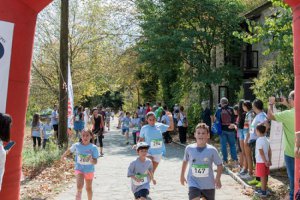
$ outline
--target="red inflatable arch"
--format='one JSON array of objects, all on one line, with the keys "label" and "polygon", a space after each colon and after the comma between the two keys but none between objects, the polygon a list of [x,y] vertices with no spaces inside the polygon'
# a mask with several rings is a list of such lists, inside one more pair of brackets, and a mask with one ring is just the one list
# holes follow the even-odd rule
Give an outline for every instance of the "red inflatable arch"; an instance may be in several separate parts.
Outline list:
[{"label": "red inflatable arch", "polygon": [[[27,106],[29,86],[31,61],[32,61],[32,54],[37,14],[53,0],[0,0],[0,22],[6,23],[7,22],[14,24],[13,29],[12,45],[9,74],[6,107],[6,113],[9,113],[13,117],[12,136],[12,140],[16,141],[16,145],[12,151],[8,154],[2,188],[0,195],[0,200],[18,200],[20,195],[20,185],[22,158],[21,154],[23,145],[25,122],[25,115]],[[4,94],[0,91],[2,96]]]},{"label": "red inflatable arch", "polygon": [[[286,4],[287,3],[292,7],[293,13],[293,32],[294,38],[293,42],[294,46],[294,64],[295,84],[295,114],[296,112],[295,121],[296,119],[295,128],[296,132],[300,131],[300,79],[300,0],[286,0]],[[295,195],[300,188],[299,182],[300,180],[300,159],[298,158],[299,159],[295,159]],[[299,134],[295,136],[298,137],[300,140],[300,134]]]},{"label": "red inflatable arch", "polygon": [[[32,58],[33,43],[37,14],[53,0],[0,0],[0,21],[9,22],[14,24],[9,76],[6,106],[6,112],[10,114],[13,118],[12,139],[18,143],[13,150],[8,154],[2,188],[0,195],[0,200],[18,200],[19,198],[21,171],[21,156],[24,136],[25,120],[25,115],[27,106],[30,75],[30,69]],[[294,43],[295,83],[295,102],[300,102],[300,0],[285,0],[293,9],[293,21]],[[296,165],[295,174],[295,191],[299,190],[300,163],[300,159],[297,159],[295,165]],[[296,111],[296,131],[300,131],[300,103],[296,103],[295,107]],[[0,50],[0,60],[2,56]]]}]

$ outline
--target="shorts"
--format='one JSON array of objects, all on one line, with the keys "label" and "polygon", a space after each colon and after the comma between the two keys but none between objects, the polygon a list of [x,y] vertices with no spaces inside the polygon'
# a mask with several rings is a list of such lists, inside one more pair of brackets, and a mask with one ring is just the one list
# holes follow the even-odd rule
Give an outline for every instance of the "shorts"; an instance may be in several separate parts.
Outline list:
[{"label": "shorts", "polygon": [[75,175],[82,174],[84,175],[84,179],[88,180],[92,180],[94,177],[94,172],[91,172],[85,173],[79,170],[75,170]]},{"label": "shorts", "polygon": [[122,128],[122,134],[125,134],[127,131],[129,134],[129,128]]},{"label": "shorts", "polygon": [[150,155],[152,154],[147,154],[148,157],[152,157],[152,160],[157,163],[159,163],[160,162],[162,158],[162,154]]},{"label": "shorts", "polygon": [[147,199],[147,198],[149,194],[149,190],[147,189],[142,189],[134,193],[135,199],[139,199],[139,198],[143,197]]},{"label": "shorts", "polygon": [[215,198],[215,189],[201,189],[194,187],[189,187],[189,191],[188,194],[189,196],[189,200],[193,200],[193,199],[198,197],[202,198],[203,197],[207,200],[214,200]]},{"label": "shorts", "polygon": [[248,129],[238,129],[238,134],[239,140],[245,140],[246,138],[246,134],[247,136]]},{"label": "shorts", "polygon": [[53,126],[54,131],[58,131],[58,124],[56,124],[54,125]]},{"label": "shorts", "polygon": [[265,165],[265,163],[256,163],[256,176],[259,177],[264,177],[269,175],[270,174],[270,170],[268,166],[267,168]]}]

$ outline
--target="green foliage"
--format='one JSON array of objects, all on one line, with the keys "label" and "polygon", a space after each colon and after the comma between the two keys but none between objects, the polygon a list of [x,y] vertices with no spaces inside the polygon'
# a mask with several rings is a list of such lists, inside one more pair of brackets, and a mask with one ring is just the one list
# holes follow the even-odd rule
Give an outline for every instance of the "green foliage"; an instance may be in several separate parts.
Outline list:
[{"label": "green foliage", "polygon": [[188,107],[187,111],[188,127],[188,135],[193,136],[195,131],[195,128],[200,121],[201,111],[202,113],[202,108],[200,104],[198,103],[194,103]]},{"label": "green foliage", "polygon": [[23,158],[22,162],[24,167],[29,168],[37,169],[42,167],[43,166],[48,166],[52,164],[54,160],[59,160],[62,152],[63,151],[59,150],[58,146],[52,142],[48,142],[45,150],[39,149],[41,150],[34,151],[33,148],[28,148],[23,150],[22,157]]},{"label": "green foliage", "polygon": [[[211,84],[219,84],[229,80],[236,75],[237,68],[229,68],[233,64],[227,60],[223,67],[216,64],[212,64],[214,58],[219,56],[218,54],[213,57],[212,50],[218,46],[224,47],[227,56],[230,57],[233,49],[240,50],[239,45],[231,45],[236,39],[232,37],[232,32],[238,30],[241,19],[238,15],[243,8],[239,1],[233,0],[204,0],[200,1],[196,0],[163,0],[159,1],[141,0],[137,0],[137,6],[141,14],[140,19],[144,37],[138,45],[139,61],[147,64],[153,73],[157,73],[163,90],[163,99],[168,105],[178,101],[183,96],[183,92],[172,93],[180,88],[185,89],[186,85],[179,87],[173,83],[179,81],[189,85],[193,82],[200,84],[204,84],[210,87]],[[207,92],[211,92],[210,88]]]},{"label": "green foliage", "polygon": [[84,107],[87,107],[92,108],[98,106],[96,105],[101,105],[104,107],[109,107],[115,110],[117,110],[121,108],[123,104],[123,98],[121,93],[119,92],[112,92],[108,91],[101,95],[96,95],[91,97],[87,97],[85,102],[83,104]]},{"label": "green foliage", "polygon": [[294,86],[294,81],[293,66],[292,62],[288,63],[276,62],[277,63],[270,62],[264,66],[260,71],[259,76],[258,78],[254,80],[255,85],[253,87],[254,94],[258,97],[257,98],[261,99],[265,102],[267,102],[269,97],[273,95],[278,95],[279,97],[281,92],[285,97],[287,97],[290,91],[293,90]]},{"label": "green foliage", "polygon": [[254,80],[254,85],[252,88],[256,96],[266,102],[267,102],[269,96],[274,95],[280,95],[281,91],[286,96],[294,87],[293,65],[292,18],[292,13],[291,9],[281,1],[277,0],[272,0],[273,6],[273,15],[266,17],[264,23],[260,24],[257,22],[251,21],[247,21],[249,28],[249,32],[243,31],[245,32],[239,33],[235,32],[234,35],[244,40],[244,42],[252,44],[257,43],[263,44],[266,49],[263,53],[266,55],[270,54],[274,57],[272,61],[267,62],[261,67],[258,78]]}]

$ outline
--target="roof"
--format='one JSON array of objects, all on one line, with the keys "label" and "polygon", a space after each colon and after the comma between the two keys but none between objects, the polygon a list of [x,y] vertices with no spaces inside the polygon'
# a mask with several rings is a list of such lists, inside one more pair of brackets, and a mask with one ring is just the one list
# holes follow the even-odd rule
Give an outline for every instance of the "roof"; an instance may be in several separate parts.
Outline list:
[{"label": "roof", "polygon": [[244,14],[245,18],[249,19],[253,19],[257,18],[261,15],[262,11],[263,11],[269,8],[270,7],[272,7],[272,2],[268,1],[266,1],[266,2],[255,8],[249,11]]}]

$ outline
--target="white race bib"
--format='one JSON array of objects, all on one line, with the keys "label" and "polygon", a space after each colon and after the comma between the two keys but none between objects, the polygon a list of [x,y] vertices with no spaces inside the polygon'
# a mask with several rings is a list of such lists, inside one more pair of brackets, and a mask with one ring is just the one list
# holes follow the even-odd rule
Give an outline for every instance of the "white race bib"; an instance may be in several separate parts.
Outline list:
[{"label": "white race bib", "polygon": [[250,134],[254,134],[255,133],[254,129],[254,125],[250,125]]},{"label": "white race bib", "polygon": [[136,186],[140,186],[144,184],[148,183],[148,177],[147,176],[149,175],[145,174],[140,174],[142,175],[135,175],[136,178],[140,180],[140,182],[138,182],[133,179],[132,180],[134,185]]},{"label": "white race bib", "polygon": [[150,144],[151,148],[155,149],[162,148],[163,141],[160,139],[156,139],[151,141],[151,146]]},{"label": "white race bib", "polygon": [[79,115],[76,115],[75,120],[75,121],[79,121]]},{"label": "white race bib", "polygon": [[209,175],[209,166],[205,164],[204,165],[200,165],[194,164],[192,166],[192,172],[193,176],[199,178],[208,177]]},{"label": "white race bib", "polygon": [[87,155],[79,154],[77,156],[77,163],[78,163],[82,165],[91,165],[90,160],[91,155]]}]

